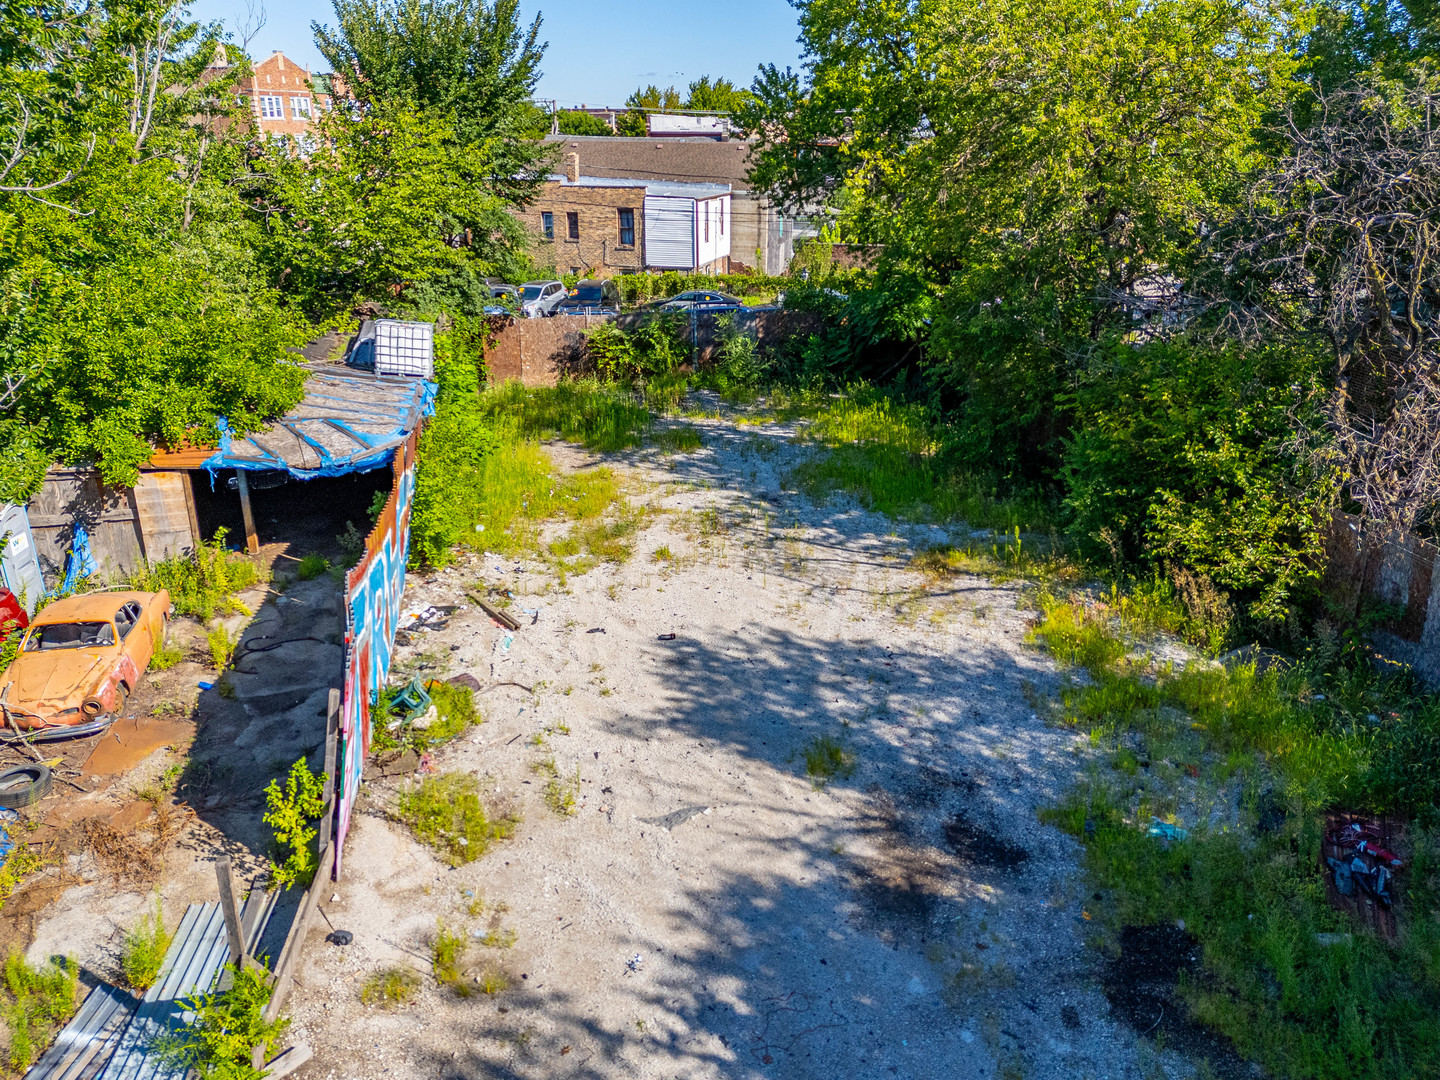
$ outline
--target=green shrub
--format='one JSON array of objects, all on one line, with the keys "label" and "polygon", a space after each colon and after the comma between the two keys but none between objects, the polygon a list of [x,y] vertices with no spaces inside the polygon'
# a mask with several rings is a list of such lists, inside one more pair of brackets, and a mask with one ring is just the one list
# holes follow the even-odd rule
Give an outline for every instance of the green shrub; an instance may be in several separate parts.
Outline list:
[{"label": "green shrub", "polygon": [[227,551],[223,543],[228,530],[217,529],[212,542],[199,544],[191,554],[149,564],[134,573],[129,582],[132,588],[142,591],[168,590],[177,613],[209,621],[214,615],[249,614],[249,610],[235,598],[234,593],[261,582],[262,576],[256,564],[245,555]]},{"label": "green shrub", "polygon": [[411,828],[419,840],[435,849],[452,867],[473,861],[485,853],[493,842],[513,835],[517,819],[508,815],[492,818],[480,800],[478,779],[467,773],[446,773],[402,786],[397,801],[396,818]]},{"label": "green shrub", "polygon": [[330,563],[328,559],[317,553],[309,553],[300,559],[296,569],[296,575],[299,580],[306,581],[319,577],[330,569]]},{"label": "green shrub", "polygon": [[136,927],[125,933],[121,954],[121,969],[127,984],[135,990],[146,991],[158,978],[172,936],[165,930],[161,898],[157,895],[153,914],[147,914]]},{"label": "green shrub", "polygon": [[150,660],[149,668],[154,671],[161,672],[172,668],[184,659],[184,650],[177,645],[169,644],[164,644],[156,648]]},{"label": "green shrub", "polygon": [[275,848],[282,861],[270,864],[272,879],[277,886],[288,888],[295,885],[308,887],[318,866],[318,855],[311,845],[318,832],[310,823],[323,812],[323,777],[312,772],[302,757],[291,767],[283,789],[277,779],[273,779],[265,789],[267,809],[261,819],[272,828]]},{"label": "green shrub", "polygon": [[31,967],[20,951],[12,951],[7,958],[4,967],[4,1015],[10,1034],[10,1065],[21,1072],[29,1067],[49,1043],[54,1034],[74,1013],[76,991],[78,984],[78,965],[73,958],[66,958],[62,966],[52,961],[41,967]]},{"label": "green shrub", "polygon": [[1204,350],[1174,341],[1139,348],[1117,341],[1097,354],[1075,397],[1075,430],[1067,444],[1063,471],[1071,537],[1087,557],[1112,563],[1175,562],[1238,596],[1246,615],[1259,624],[1274,624],[1313,590],[1323,566],[1322,526],[1334,487],[1326,477],[1309,475],[1284,452],[1321,361],[1292,348]]},{"label": "green shrub", "polygon": [[225,969],[233,975],[233,984],[228,991],[198,995],[184,1001],[184,1008],[194,1017],[185,1026],[163,1033],[153,1045],[158,1058],[164,1063],[180,1070],[193,1069],[201,1080],[261,1080],[264,1073],[251,1064],[252,1053],[258,1046],[262,1062],[271,1059],[290,1024],[289,1017],[266,1022],[262,1016],[271,996],[268,972],[247,967],[240,971],[231,963]]},{"label": "green shrub", "polygon": [[586,354],[598,373],[605,379],[629,381],[667,375],[673,372],[692,355],[689,319],[682,312],[656,312],[644,316],[633,330],[624,330],[613,322],[600,323],[586,331]]}]

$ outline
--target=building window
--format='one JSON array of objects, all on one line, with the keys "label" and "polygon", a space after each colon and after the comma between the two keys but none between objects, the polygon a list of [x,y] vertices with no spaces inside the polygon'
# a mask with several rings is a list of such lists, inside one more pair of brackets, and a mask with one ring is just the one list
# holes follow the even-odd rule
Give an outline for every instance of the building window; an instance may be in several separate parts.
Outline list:
[{"label": "building window", "polygon": [[291,97],[291,107],[292,117],[299,118],[309,119],[311,115],[311,99],[304,97]]},{"label": "building window", "polygon": [[578,212],[567,212],[566,215],[568,240],[579,240],[579,231]]},{"label": "building window", "polygon": [[704,206],[703,241],[708,242],[710,238],[710,205],[707,201]]},{"label": "building window", "polygon": [[718,204],[719,235],[723,236],[725,232],[725,204],[722,199]]},{"label": "building window", "polygon": [[267,96],[260,96],[260,114],[262,119],[284,119],[283,98],[276,96]]},{"label": "building window", "polygon": [[633,247],[635,242],[634,217],[634,210],[626,208],[618,210],[619,220],[619,245],[626,247]]},{"label": "building window", "polygon": [[543,235],[545,239],[554,241],[554,216],[552,212],[541,212],[541,226]]}]

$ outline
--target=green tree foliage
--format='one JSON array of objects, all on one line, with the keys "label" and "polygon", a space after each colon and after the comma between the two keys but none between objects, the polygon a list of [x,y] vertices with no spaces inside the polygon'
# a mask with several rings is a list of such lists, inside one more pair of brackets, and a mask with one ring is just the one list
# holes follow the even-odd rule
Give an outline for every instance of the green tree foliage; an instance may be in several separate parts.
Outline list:
[{"label": "green tree foliage", "polygon": [[272,779],[265,790],[267,809],[261,819],[273,830],[275,846],[282,859],[270,868],[275,885],[286,888],[296,885],[308,887],[317,868],[317,854],[310,846],[318,831],[310,824],[323,813],[323,776],[312,773],[302,757],[294,763],[282,788],[278,779]]},{"label": "green tree foliage", "polygon": [[610,136],[616,134],[604,120],[587,112],[576,110],[563,110],[558,113],[557,122],[560,133],[568,135],[589,136]]},{"label": "green tree foliage", "polygon": [[802,40],[809,56],[810,82],[769,69],[755,83],[756,104],[740,111],[743,126],[762,132],[755,180],[786,201],[821,200],[832,206],[843,239],[883,246],[886,261],[915,269],[938,296],[927,356],[934,373],[965,408],[977,464],[1054,468],[1064,428],[1052,405],[1086,344],[1127,323],[1136,292],[1158,273],[1183,265],[1208,217],[1220,212],[1238,174],[1253,164],[1252,131],[1262,116],[1292,90],[1295,62],[1283,46],[1294,28],[1282,9],[1233,0],[1005,1],[980,6],[955,0],[857,5],[847,0],[813,0],[801,7]]},{"label": "green tree foliage", "polygon": [[453,126],[455,140],[475,155],[469,165],[487,191],[503,199],[524,199],[544,177],[547,152],[526,139],[527,126],[533,126],[530,101],[546,45],[539,40],[541,20],[538,14],[526,30],[521,23],[517,0],[335,0],[337,28],[312,24],[318,47],[358,102],[391,110],[403,105],[419,109],[432,119]]},{"label": "green tree foliage", "polygon": [[[304,326],[257,274],[252,237],[233,184],[242,153],[228,130],[249,131],[227,88],[244,65],[207,81],[201,77],[218,50],[218,31],[188,21],[174,4],[136,2],[6,10],[0,21],[12,46],[0,54],[0,83],[14,92],[11,133],[21,151],[8,170],[0,202],[0,427],[6,434],[0,469],[6,499],[23,501],[38,483],[48,461],[94,462],[107,483],[131,483],[154,443],[214,437],[219,416],[238,431],[253,430],[300,398],[301,375],[288,361],[288,349],[305,337]],[[73,91],[75,108],[68,113],[56,103]]]},{"label": "green tree foliage", "polygon": [[1117,342],[1093,355],[1074,398],[1075,431],[1065,446],[1064,467],[1071,534],[1083,552],[1100,561],[1177,563],[1196,570],[1245,602],[1247,614],[1257,623],[1275,622],[1315,584],[1321,565],[1321,513],[1332,493],[1327,478],[1312,476],[1286,452],[1296,406],[1303,406],[1323,367],[1315,357],[1293,349],[1202,349],[1177,340],[1137,348]]},{"label": "green tree foliage", "polygon": [[[286,144],[269,146],[252,195],[252,207],[264,229],[259,248],[279,284],[304,310],[319,318],[344,309],[361,297],[396,295],[407,285],[449,275],[464,275],[474,262],[496,255],[524,234],[499,199],[468,181],[480,164],[476,148],[455,141],[445,123],[404,106],[385,105],[356,116],[339,109],[319,119],[317,135],[325,142],[310,156],[299,156]],[[486,223],[479,234],[466,221]]]}]

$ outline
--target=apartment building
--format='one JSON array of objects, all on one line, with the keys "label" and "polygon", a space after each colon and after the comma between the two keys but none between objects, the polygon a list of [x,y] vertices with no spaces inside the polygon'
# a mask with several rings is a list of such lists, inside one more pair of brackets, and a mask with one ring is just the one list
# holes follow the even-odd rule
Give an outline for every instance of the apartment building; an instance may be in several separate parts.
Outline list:
[{"label": "apartment building", "polygon": [[[277,49],[269,58],[252,63],[252,75],[240,82],[237,92],[247,99],[258,130],[267,135],[287,135],[295,137],[303,145],[310,136],[312,124],[324,112],[331,108],[334,77],[327,73],[313,73],[306,67],[289,59]],[[222,49],[214,67],[223,68],[229,65]]]}]

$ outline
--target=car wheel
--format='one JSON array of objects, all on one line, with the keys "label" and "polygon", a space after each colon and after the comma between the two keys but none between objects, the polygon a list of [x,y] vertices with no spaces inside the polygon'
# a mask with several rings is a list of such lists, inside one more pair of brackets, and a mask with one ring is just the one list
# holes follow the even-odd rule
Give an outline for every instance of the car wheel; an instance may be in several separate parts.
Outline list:
[{"label": "car wheel", "polygon": [[0,807],[12,809],[24,808],[36,804],[52,790],[52,778],[50,770],[42,764],[32,764],[10,769],[0,774]]}]

